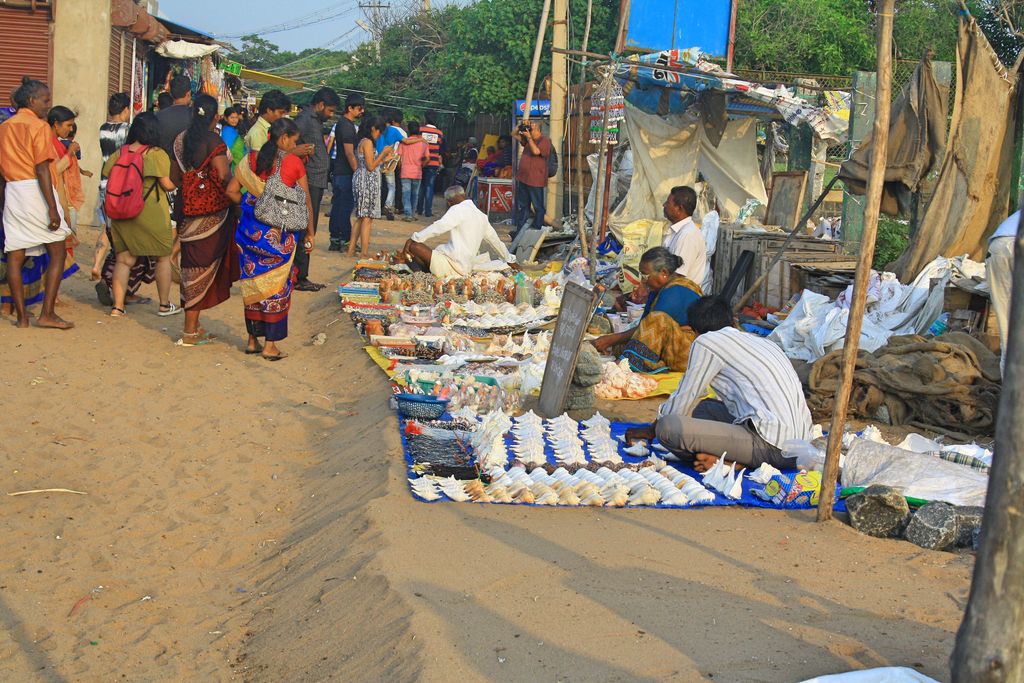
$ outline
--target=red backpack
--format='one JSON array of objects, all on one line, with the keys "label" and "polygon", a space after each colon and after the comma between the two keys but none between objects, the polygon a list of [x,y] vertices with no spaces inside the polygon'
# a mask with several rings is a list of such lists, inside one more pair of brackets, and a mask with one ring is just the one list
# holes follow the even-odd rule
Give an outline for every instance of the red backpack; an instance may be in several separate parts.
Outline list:
[{"label": "red backpack", "polygon": [[137,217],[142,211],[149,195],[156,188],[157,182],[154,178],[153,185],[147,193],[143,194],[143,155],[150,147],[142,147],[134,152],[126,145],[120,149],[119,157],[113,166],[108,177],[104,206],[104,211],[108,218],[115,220],[129,220]]}]

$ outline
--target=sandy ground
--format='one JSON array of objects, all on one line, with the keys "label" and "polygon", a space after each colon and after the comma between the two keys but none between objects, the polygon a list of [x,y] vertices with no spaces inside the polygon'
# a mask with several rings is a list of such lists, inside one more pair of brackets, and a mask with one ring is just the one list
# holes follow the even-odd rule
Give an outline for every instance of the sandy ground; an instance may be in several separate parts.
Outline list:
[{"label": "sandy ground", "polygon": [[[967,593],[973,561],[969,555],[927,552],[907,543],[867,538],[838,522],[817,526],[811,513],[716,508],[696,511],[559,509],[417,503],[409,494],[385,378],[360,350],[356,333],[340,315],[334,291],[295,294],[287,359],[274,364],[241,353],[244,336],[240,299],[233,299],[208,314],[205,325],[222,340],[203,348],[174,347],[182,321],[132,306],[126,319],[112,321],[98,305],[86,275],[77,275],[62,287],[63,315],[78,324],[70,333],[0,325],[4,361],[0,453],[3,492],[59,486],[88,493],[0,496],[4,550],[0,558],[0,679],[15,681],[452,681],[798,681],[816,674],[883,665],[910,665],[940,680],[948,680],[947,661]],[[314,280],[339,283],[353,261],[327,251],[325,234],[312,263]],[[397,246],[412,229],[408,224],[379,222],[374,247]],[[602,406],[611,418],[652,415],[657,401]],[[329,336],[323,347],[308,341],[319,331]],[[78,261],[88,270],[89,249],[81,249]]]}]

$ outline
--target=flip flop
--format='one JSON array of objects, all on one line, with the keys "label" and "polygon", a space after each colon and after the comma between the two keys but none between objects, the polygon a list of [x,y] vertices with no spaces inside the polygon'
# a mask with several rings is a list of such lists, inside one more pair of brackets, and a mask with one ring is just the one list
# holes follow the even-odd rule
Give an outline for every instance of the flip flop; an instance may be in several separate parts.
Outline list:
[{"label": "flip flop", "polygon": [[245,354],[248,355],[262,354],[263,348],[261,345],[257,345],[256,349],[251,350],[247,348],[244,351]]},{"label": "flip flop", "polygon": [[149,297],[138,297],[133,300],[126,299],[125,303],[129,305],[146,305],[152,303],[152,299]]},{"label": "flip flop", "polygon": [[200,346],[212,343],[214,338],[203,331],[199,332],[193,333],[183,333],[181,338],[177,340],[176,345],[188,347]]},{"label": "flip flop", "polygon": [[116,318],[127,317],[125,309],[115,307],[111,307],[110,317]]},{"label": "flip flop", "polygon": [[263,359],[272,362],[276,362],[288,357],[288,355],[283,353],[279,353],[279,354],[272,356],[261,354]]},{"label": "flip flop", "polygon": [[113,299],[109,288],[104,282],[100,281],[95,284],[95,290],[100,304],[108,307],[113,306]]},{"label": "flip flop", "polygon": [[[157,315],[161,317],[167,317],[175,315],[182,312],[184,310],[182,308],[172,303],[170,303],[165,305],[163,304],[160,305],[160,310],[158,310]],[[162,310],[166,308],[168,310]]]}]

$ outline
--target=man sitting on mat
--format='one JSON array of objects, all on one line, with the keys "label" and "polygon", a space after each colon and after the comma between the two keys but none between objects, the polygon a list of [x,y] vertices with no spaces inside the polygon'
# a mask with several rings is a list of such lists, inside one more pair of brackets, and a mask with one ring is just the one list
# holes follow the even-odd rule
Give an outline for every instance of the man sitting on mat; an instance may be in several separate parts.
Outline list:
[{"label": "man sitting on mat", "polygon": [[[801,383],[789,360],[778,345],[763,338],[735,329],[730,305],[721,297],[703,297],[688,308],[688,322],[698,335],[691,347],[686,373],[678,388],[660,408],[657,419],[652,425],[626,430],[627,442],[656,437],[676,458],[702,472],[713,466],[720,456],[727,454],[726,460],[753,469],[766,462],[779,469],[795,467],[795,458],[784,458],[781,449],[784,443],[792,439],[809,440],[812,421],[804,396]],[[717,400],[700,400],[709,387],[714,390]]]},{"label": "man sitting on mat", "polygon": [[[445,198],[449,208],[440,219],[422,230],[413,234],[403,248],[404,255],[440,279],[451,277],[467,277],[472,274],[480,248],[484,243],[496,252],[499,258],[509,265],[516,264],[515,256],[510,254],[484,213],[479,210],[472,200],[466,198],[464,187],[454,185],[445,192]],[[433,249],[425,245],[426,241],[450,232],[451,236],[448,242]]]}]

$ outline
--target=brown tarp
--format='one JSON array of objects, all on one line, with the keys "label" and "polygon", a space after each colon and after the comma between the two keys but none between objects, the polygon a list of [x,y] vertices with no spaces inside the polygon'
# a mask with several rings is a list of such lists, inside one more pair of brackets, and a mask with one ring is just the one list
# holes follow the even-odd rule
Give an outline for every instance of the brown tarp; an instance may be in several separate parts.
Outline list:
[{"label": "brown tarp", "polygon": [[[893,425],[906,424],[976,434],[993,434],[1000,390],[998,358],[979,342],[964,333],[954,332],[929,341],[917,335],[891,337],[885,346],[870,354],[862,351],[858,354],[850,402],[851,411],[860,418],[881,419]],[[808,404],[814,416],[824,418],[831,414],[842,364],[842,349],[828,354],[813,364],[808,381],[810,392]]]},{"label": "brown tarp", "polygon": [[[884,186],[881,210],[891,216],[909,212],[912,193],[916,192],[921,181],[938,161],[946,142],[946,117],[948,109],[948,87],[940,86],[935,78],[931,61],[925,57],[917,66],[912,76],[892,105]],[[869,134],[862,143],[841,166],[839,174],[850,194],[865,195],[870,163],[874,153],[873,135]]]},{"label": "brown tarp", "polygon": [[960,21],[956,68],[957,91],[952,120],[950,142],[941,166],[934,194],[906,250],[892,268],[904,283],[910,282],[927,264],[939,255],[949,257],[966,254],[975,260],[983,260],[987,236],[1008,213],[1013,135],[1016,64],[1010,71],[1004,67],[973,19],[962,17]]}]

